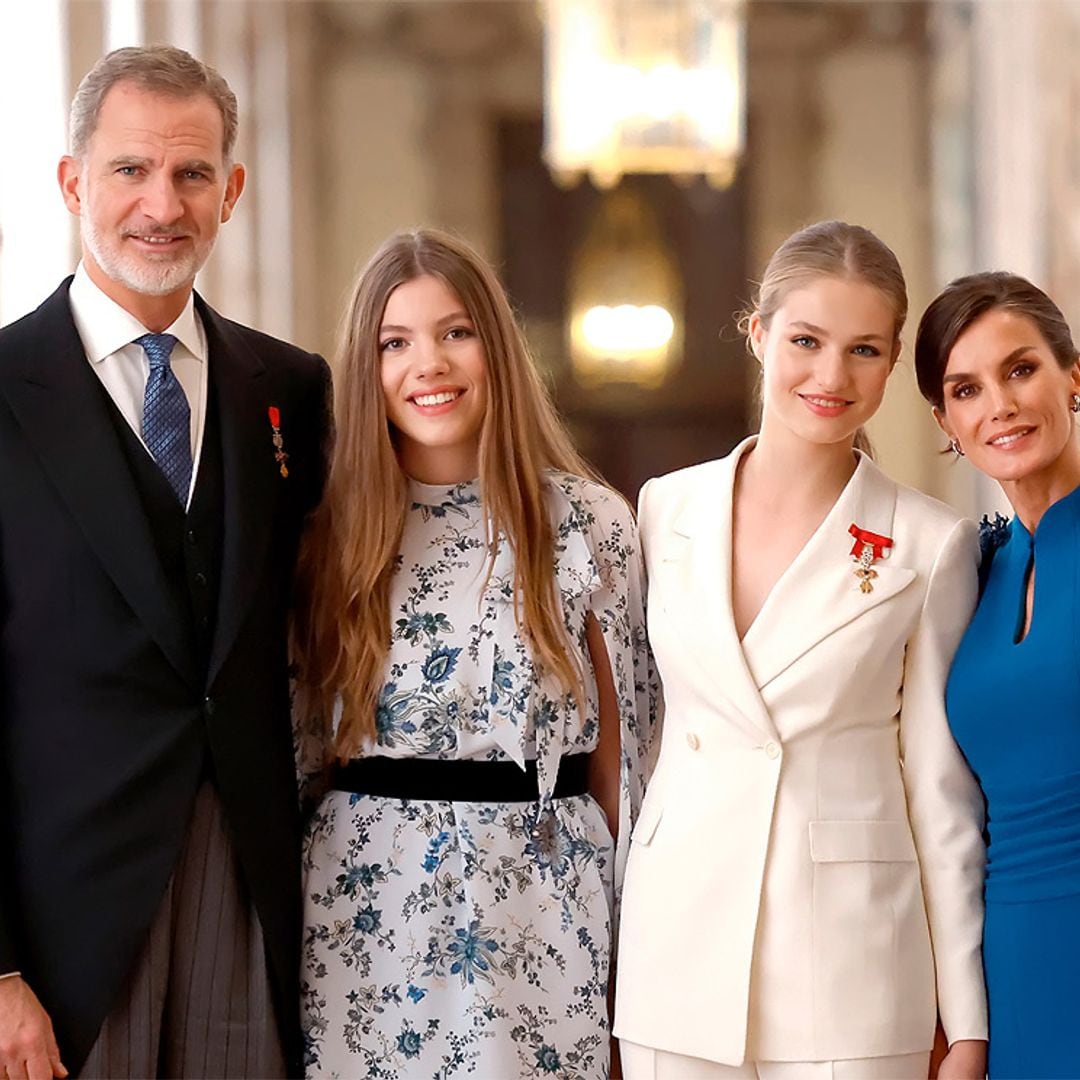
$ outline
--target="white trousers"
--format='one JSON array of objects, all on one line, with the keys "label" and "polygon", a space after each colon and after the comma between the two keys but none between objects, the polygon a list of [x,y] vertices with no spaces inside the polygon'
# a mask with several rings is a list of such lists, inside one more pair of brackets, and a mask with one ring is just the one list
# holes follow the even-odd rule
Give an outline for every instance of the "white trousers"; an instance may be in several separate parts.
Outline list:
[{"label": "white trousers", "polygon": [[927,1080],[930,1057],[929,1052],[904,1055],[817,1062],[761,1061],[747,1062],[740,1066],[730,1066],[707,1060],[659,1050],[620,1040],[620,1054],[624,1080]]}]

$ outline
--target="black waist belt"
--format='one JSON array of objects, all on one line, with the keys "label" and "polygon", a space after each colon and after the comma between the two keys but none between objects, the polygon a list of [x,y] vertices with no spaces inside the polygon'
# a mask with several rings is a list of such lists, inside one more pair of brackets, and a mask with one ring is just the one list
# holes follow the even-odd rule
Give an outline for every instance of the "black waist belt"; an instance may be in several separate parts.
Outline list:
[{"label": "black waist belt", "polygon": [[[351,761],[335,767],[331,782],[332,789],[366,795],[424,801],[493,802],[534,802],[539,798],[536,762],[529,759],[524,770],[513,761],[449,760],[374,756]],[[554,793],[556,799],[587,794],[589,753],[580,753],[561,758]]]}]

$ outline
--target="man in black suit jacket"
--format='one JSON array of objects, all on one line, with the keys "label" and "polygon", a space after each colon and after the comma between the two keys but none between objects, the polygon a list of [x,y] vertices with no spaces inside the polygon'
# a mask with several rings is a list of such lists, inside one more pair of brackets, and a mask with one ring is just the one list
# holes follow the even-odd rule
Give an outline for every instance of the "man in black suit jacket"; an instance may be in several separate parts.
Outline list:
[{"label": "man in black suit jacket", "polygon": [[0,1075],[44,1077],[82,1071],[87,1075],[264,1075],[298,1070],[299,828],[287,698],[286,613],[300,530],[322,489],[328,374],[321,358],[226,320],[193,294],[193,281],[244,187],[244,168],[232,162],[236,101],[221,76],[180,50],[157,46],[112,52],[83,80],[72,108],[71,151],[58,170],[64,201],[81,220],[82,264],[39,309],[0,332]]}]

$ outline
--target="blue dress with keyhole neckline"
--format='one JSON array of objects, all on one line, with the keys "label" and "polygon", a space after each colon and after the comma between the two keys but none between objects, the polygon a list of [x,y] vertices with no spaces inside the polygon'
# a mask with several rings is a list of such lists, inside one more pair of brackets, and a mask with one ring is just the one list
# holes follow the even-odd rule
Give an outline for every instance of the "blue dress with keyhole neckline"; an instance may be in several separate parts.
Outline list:
[{"label": "blue dress with keyhole neckline", "polygon": [[[949,723],[982,787],[987,802],[987,862],[984,955],[989,1001],[989,1075],[992,1080],[1008,1078],[1080,1077],[1080,487],[1048,508],[1033,534],[1015,517],[992,558],[979,606],[955,656],[946,689]],[[1028,578],[1035,568],[1032,616],[1027,635],[1023,635]]]}]

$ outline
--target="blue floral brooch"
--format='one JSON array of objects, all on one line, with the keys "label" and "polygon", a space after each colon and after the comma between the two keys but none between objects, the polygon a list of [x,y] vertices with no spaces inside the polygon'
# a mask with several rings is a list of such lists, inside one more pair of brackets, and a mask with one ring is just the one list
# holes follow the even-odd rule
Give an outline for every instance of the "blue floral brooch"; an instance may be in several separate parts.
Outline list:
[{"label": "blue floral brooch", "polygon": [[979,524],[979,538],[980,550],[984,558],[990,555],[1007,542],[1010,536],[1010,521],[997,511],[992,522],[988,515],[984,515]]}]

